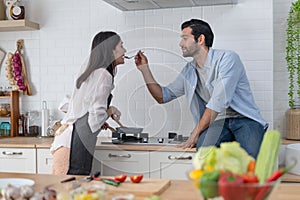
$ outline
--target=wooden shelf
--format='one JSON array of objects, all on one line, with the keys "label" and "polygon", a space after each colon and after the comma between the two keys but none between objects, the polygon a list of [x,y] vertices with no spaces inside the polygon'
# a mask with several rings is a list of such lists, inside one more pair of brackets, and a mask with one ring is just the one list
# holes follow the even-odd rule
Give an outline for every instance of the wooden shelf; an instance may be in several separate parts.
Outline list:
[{"label": "wooden shelf", "polygon": [[282,140],[282,144],[285,145],[293,144],[298,143],[300,143],[300,140],[291,140],[283,138]]},{"label": "wooden shelf", "polygon": [[[10,104],[10,110],[11,112],[9,117],[0,117],[1,118],[8,118],[10,122],[11,126],[11,130],[10,137],[13,137],[18,136],[18,131],[19,115],[19,91],[11,91],[9,96],[1,96],[1,98],[9,98]],[[7,136],[0,136],[0,138],[3,137],[9,137]]]},{"label": "wooden shelf", "polygon": [[0,32],[9,31],[26,31],[35,30],[39,30],[39,24],[26,20],[0,20]]}]

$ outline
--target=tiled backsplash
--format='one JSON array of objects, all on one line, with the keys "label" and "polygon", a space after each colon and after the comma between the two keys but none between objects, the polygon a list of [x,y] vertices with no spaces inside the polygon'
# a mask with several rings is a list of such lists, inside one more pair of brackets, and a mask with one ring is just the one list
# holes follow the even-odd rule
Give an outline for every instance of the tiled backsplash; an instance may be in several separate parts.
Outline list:
[{"label": "tiled backsplash", "polygon": [[[34,96],[21,96],[21,108],[23,112],[30,110],[41,110],[41,101],[46,100],[56,119],[64,116],[57,109],[59,103],[66,94],[70,94],[77,73],[86,60],[89,53],[92,38],[98,32],[104,30],[112,30],[118,32],[121,36],[129,55],[132,55],[141,48],[149,58],[150,65],[157,81],[164,85],[172,81],[187,62],[181,55],[181,51],[179,47],[180,33],[180,26],[183,21],[193,18],[200,18],[210,23],[215,34],[214,48],[229,49],[236,51],[240,56],[246,68],[256,102],[259,107],[264,118],[270,122],[271,128],[280,121],[274,114],[281,111],[273,110],[273,99],[274,92],[273,75],[274,71],[273,63],[273,0],[254,0],[250,1],[242,0],[236,5],[231,5],[137,11],[123,12],[100,0],[91,0],[85,1],[75,0],[71,1],[51,0],[31,0],[26,2],[26,18],[40,24],[40,30],[24,32],[0,32],[0,48],[8,52],[14,52],[16,47],[16,39],[24,38],[25,45],[25,56],[28,69],[29,79],[33,89]],[[116,78],[113,102],[122,112],[121,120],[125,125],[144,127],[144,131],[153,135],[166,134],[170,130],[187,136],[194,126],[184,97],[164,105],[158,105],[149,94],[140,73],[135,67],[133,60],[128,60],[124,66],[119,66]],[[8,84],[5,77],[4,63],[1,68],[1,76],[0,85]],[[112,122],[112,126],[118,126]]]}]

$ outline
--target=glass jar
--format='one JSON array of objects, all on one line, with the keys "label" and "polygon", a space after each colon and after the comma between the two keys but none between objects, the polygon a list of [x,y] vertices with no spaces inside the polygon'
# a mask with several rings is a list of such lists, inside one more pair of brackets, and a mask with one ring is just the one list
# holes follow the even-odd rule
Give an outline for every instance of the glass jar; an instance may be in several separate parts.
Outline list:
[{"label": "glass jar", "polygon": [[3,104],[0,104],[0,116],[8,116],[10,112],[10,104],[5,103],[1,103]]},{"label": "glass jar", "polygon": [[27,136],[39,136],[41,131],[41,128],[40,115],[38,111],[29,111],[28,113],[27,111],[24,117],[25,123],[24,135]]},{"label": "glass jar", "polygon": [[0,133],[1,131],[1,136],[10,136],[11,126],[9,122],[2,122],[0,125],[0,131],[1,129]]}]

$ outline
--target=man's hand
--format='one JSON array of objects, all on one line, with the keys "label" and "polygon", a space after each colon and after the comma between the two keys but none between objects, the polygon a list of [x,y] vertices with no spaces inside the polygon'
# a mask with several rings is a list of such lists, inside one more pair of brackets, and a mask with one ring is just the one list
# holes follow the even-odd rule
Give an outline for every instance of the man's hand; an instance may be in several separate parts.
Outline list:
[{"label": "man's hand", "polygon": [[198,140],[199,134],[194,130],[196,129],[194,129],[187,141],[184,142],[180,144],[176,145],[177,147],[182,148],[192,148],[196,147],[196,145]]},{"label": "man's hand", "polygon": [[148,60],[146,56],[140,51],[138,51],[134,59],[135,59],[135,63],[138,69],[141,70],[142,70],[143,67],[148,65]]}]

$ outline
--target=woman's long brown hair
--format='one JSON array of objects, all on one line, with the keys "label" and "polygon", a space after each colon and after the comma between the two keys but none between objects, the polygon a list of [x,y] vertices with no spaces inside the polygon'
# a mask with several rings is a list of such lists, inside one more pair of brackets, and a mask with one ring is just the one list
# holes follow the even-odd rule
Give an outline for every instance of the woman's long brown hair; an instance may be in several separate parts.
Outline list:
[{"label": "woman's long brown hair", "polygon": [[113,68],[115,59],[113,53],[113,51],[117,45],[120,41],[120,36],[115,33],[116,32],[107,31],[105,32],[99,32],[94,38],[92,44],[91,52],[86,70],[79,76],[76,82],[76,88],[79,89],[81,85],[89,76],[94,70],[101,68],[106,68],[112,76],[114,76],[113,72]]}]

